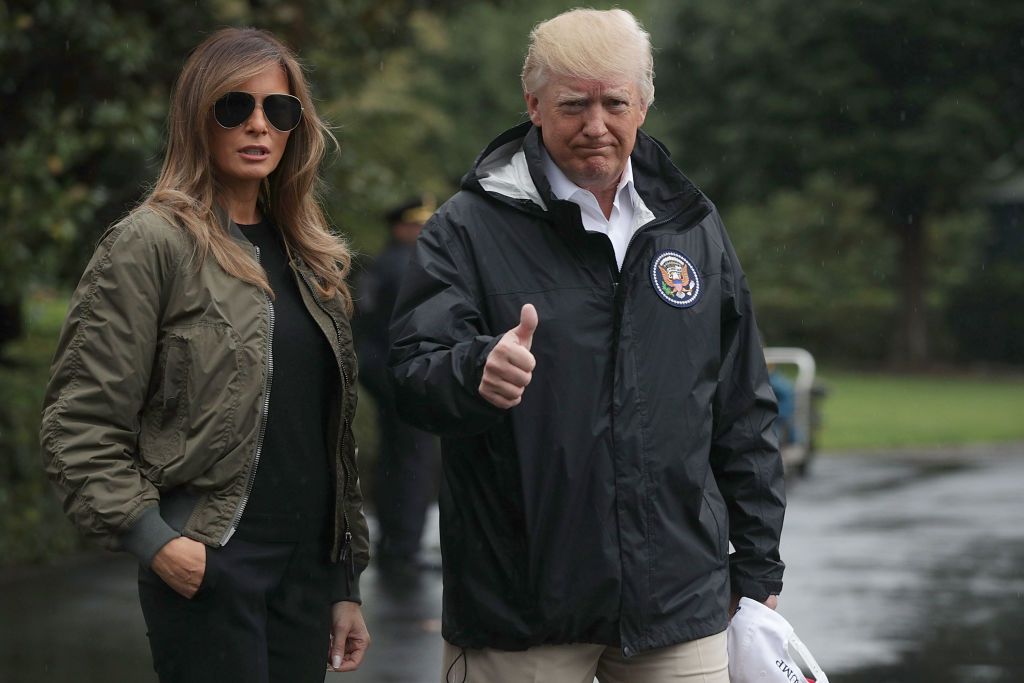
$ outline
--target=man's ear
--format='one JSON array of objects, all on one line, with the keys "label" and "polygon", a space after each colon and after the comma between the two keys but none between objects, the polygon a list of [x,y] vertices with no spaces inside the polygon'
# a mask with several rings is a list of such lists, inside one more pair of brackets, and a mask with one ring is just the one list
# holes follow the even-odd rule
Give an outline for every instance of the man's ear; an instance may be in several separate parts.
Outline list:
[{"label": "man's ear", "polygon": [[539,100],[537,96],[532,93],[524,93],[524,97],[526,102],[529,116],[534,125],[540,127],[541,125],[541,119],[539,109]]}]

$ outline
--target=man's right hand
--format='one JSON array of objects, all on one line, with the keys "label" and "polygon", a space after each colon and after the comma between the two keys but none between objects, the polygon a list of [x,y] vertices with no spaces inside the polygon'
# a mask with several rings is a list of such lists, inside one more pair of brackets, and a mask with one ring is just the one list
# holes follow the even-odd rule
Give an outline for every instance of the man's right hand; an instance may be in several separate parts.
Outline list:
[{"label": "man's right hand", "polygon": [[152,570],[170,587],[185,598],[191,599],[199,589],[206,570],[206,545],[181,535],[166,544],[155,555],[151,565]]},{"label": "man's right hand", "polygon": [[538,325],[538,315],[532,303],[522,306],[519,324],[504,334],[489,354],[485,363],[483,375],[478,389],[481,397],[498,408],[507,409],[520,404],[525,389],[532,379],[532,372],[536,364],[535,358],[530,351],[534,333]]}]

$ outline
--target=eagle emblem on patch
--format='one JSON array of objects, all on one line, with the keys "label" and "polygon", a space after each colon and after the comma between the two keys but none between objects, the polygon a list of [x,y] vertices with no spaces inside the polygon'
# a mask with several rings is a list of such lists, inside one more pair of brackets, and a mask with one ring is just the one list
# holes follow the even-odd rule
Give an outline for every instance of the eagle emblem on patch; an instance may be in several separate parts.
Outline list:
[{"label": "eagle emblem on patch", "polygon": [[653,287],[661,299],[672,306],[680,308],[688,308],[697,303],[702,292],[702,283],[697,270],[689,259],[679,251],[667,250],[657,254],[652,261],[650,272]]}]

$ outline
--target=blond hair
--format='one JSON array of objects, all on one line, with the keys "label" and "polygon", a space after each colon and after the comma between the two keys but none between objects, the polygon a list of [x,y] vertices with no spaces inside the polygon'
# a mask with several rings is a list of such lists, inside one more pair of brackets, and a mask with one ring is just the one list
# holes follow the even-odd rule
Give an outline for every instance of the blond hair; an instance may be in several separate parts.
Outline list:
[{"label": "blond hair", "polygon": [[261,185],[259,200],[260,209],[276,223],[290,253],[298,255],[315,274],[320,295],[328,299],[339,293],[351,314],[351,295],[345,280],[351,265],[351,255],[344,241],[331,233],[317,197],[320,182],[319,169],[329,142],[337,143],[332,133],[316,112],[302,68],[292,51],[270,33],[252,28],[227,28],[212,34],[191,52],[174,87],[168,119],[168,141],[162,168],[154,187],[139,208],[149,208],[184,228],[191,236],[199,262],[211,254],[227,273],[273,294],[265,272],[252,253],[237,243],[220,225],[213,209],[220,190],[212,165],[208,129],[215,100],[271,67],[280,66],[287,76],[291,93],[300,100],[304,111],[299,126],[292,131],[279,165]]},{"label": "blond hair", "polygon": [[648,106],[654,102],[654,75],[652,50],[649,35],[632,13],[621,9],[602,11],[591,9],[573,9],[536,25],[530,35],[530,40],[521,75],[522,86],[525,94],[537,93],[546,83],[552,74],[585,79],[626,78],[635,81],[644,104]]}]

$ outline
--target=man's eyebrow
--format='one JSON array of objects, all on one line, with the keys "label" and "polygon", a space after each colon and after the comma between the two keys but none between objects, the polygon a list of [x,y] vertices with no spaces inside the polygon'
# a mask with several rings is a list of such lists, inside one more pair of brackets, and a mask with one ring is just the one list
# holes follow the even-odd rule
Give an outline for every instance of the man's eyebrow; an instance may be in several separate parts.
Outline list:
[{"label": "man's eyebrow", "polygon": [[557,93],[555,97],[556,103],[563,104],[563,103],[583,101],[588,99],[588,95],[582,92],[568,91],[564,91]]},{"label": "man's eyebrow", "polygon": [[611,98],[630,101],[631,97],[630,89],[626,88],[617,89],[607,89],[602,93],[602,97],[605,99]]}]

